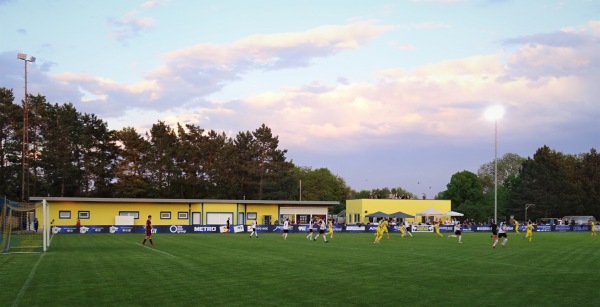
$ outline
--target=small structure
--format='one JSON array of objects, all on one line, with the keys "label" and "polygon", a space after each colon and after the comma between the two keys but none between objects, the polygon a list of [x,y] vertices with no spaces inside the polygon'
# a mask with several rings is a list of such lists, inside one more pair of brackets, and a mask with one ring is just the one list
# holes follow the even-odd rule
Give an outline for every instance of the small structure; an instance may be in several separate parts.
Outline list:
[{"label": "small structure", "polygon": [[370,214],[378,212],[390,212],[389,216],[391,217],[391,212],[401,212],[411,217],[404,217],[407,218],[412,218],[412,223],[417,223],[422,222],[424,218],[419,218],[416,214],[429,208],[433,208],[442,215],[445,212],[451,211],[451,200],[430,200],[408,199],[355,199],[346,201],[346,224],[367,223]]}]

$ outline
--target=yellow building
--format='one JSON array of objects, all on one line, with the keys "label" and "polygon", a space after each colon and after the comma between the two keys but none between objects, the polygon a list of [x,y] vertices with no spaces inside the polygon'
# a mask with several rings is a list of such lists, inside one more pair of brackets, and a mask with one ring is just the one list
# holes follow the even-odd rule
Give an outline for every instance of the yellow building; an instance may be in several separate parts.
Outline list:
[{"label": "yellow building", "polygon": [[[434,209],[445,214],[451,210],[451,200],[435,200],[401,199],[358,199],[354,200],[346,200],[346,224],[365,223],[369,222],[367,215],[380,211],[387,214],[392,214],[398,212],[402,212],[415,217],[412,219],[413,223],[425,222],[426,216],[418,216],[417,213],[422,212],[430,208]],[[436,220],[445,216],[435,216]],[[430,220],[433,216],[429,216]]]},{"label": "yellow building", "polygon": [[[329,207],[339,205],[338,201],[295,201],[273,200],[225,200],[203,199],[145,199],[123,198],[87,198],[65,197],[30,197],[31,201],[40,202],[47,201],[49,209],[49,221],[55,226],[75,226],[78,218],[82,225],[132,225],[144,225],[148,215],[152,215],[153,225],[225,225],[228,217],[232,225],[250,225],[254,219],[259,224],[271,225],[276,224],[279,219],[286,218],[295,223],[304,223],[314,216],[325,217]],[[42,212],[36,212],[40,217]]]}]

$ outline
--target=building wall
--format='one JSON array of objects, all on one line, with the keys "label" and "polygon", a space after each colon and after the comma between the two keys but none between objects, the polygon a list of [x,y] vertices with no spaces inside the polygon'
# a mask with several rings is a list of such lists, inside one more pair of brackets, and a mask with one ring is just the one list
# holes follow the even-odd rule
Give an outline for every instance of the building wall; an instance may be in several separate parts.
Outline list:
[{"label": "building wall", "polygon": [[[152,215],[153,224],[157,225],[188,224],[191,217],[189,213],[190,209],[189,204],[150,203],[118,203],[112,202],[108,203],[94,202],[88,202],[84,203],[78,202],[49,202],[49,207],[50,221],[54,220],[54,226],[71,226],[75,225],[80,211],[85,211],[89,212],[89,219],[80,219],[82,225],[113,225],[115,222],[115,216],[119,216],[119,212],[138,212],[139,217],[134,220],[134,225],[144,225],[148,215]],[[160,219],[160,212],[171,212],[171,219]],[[60,211],[70,211],[70,218],[59,218]],[[188,219],[179,219],[179,212],[183,212],[187,213]]]},{"label": "building wall", "polygon": [[[346,200],[346,219],[347,223],[366,223],[367,219],[366,215],[380,211],[389,214],[395,213],[399,211],[416,217],[408,220],[414,222],[422,222],[422,217],[415,214],[431,207],[441,212],[447,212],[451,211],[451,200],[429,200],[385,199],[355,199],[355,200]],[[360,214],[360,220],[355,219],[356,214]]]},{"label": "building wall", "polygon": [[[277,204],[240,204],[235,202],[227,203],[164,203],[141,202],[143,203],[123,202],[48,201],[49,207],[50,221],[54,220],[53,226],[75,226],[80,211],[89,212],[89,219],[80,219],[82,225],[115,225],[115,217],[121,212],[138,212],[138,218],[134,220],[134,225],[144,225],[148,215],[152,215],[153,225],[193,225],[192,215],[197,212],[201,213],[201,223],[206,225],[207,213],[231,213],[233,217],[232,224],[241,224],[250,225],[253,221],[248,219],[248,213],[256,213],[258,224],[263,224],[264,216],[270,216],[272,225],[278,218],[281,206]],[[314,214],[328,211],[325,207],[305,207],[309,210],[315,210]],[[70,218],[59,218],[59,212],[70,212]],[[161,218],[161,213],[170,213],[170,218]],[[244,213],[244,220],[239,220],[239,213]],[[36,212],[36,216],[42,216],[40,209]],[[181,218],[179,213],[183,213],[188,218]],[[44,228],[42,219],[39,227]]]}]

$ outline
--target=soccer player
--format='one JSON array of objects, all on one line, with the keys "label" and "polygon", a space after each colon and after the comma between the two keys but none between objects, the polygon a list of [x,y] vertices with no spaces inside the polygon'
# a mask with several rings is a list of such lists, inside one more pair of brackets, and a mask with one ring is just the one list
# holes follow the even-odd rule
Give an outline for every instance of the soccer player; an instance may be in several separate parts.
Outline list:
[{"label": "soccer player", "polygon": [[315,222],[314,219],[311,219],[309,222],[309,233],[306,238],[310,240],[313,239],[314,225]]},{"label": "soccer player", "polygon": [[440,227],[439,223],[438,223],[434,221],[434,228],[435,232],[438,236],[439,237],[443,237],[440,231]]},{"label": "soccer player", "polygon": [[524,238],[522,239],[525,240],[527,238],[529,238],[529,242],[533,241],[532,240],[532,236],[534,227],[533,226],[531,221],[528,221],[528,225],[526,227],[526,234]]},{"label": "soccer player", "polygon": [[405,223],[402,223],[399,228],[400,234],[401,232],[401,237],[404,238],[405,236],[406,228],[404,224]]},{"label": "soccer player", "polygon": [[250,234],[250,238],[252,238],[252,235],[255,235],[257,239],[258,237],[257,228],[257,224],[256,220],[253,220],[252,225],[251,223],[252,233]]},{"label": "soccer player", "polygon": [[590,219],[591,231],[591,236],[596,236],[595,221]]},{"label": "soccer player", "polygon": [[404,223],[405,229],[407,234],[411,236],[409,237],[413,237],[412,232],[412,227],[410,223],[409,223],[406,219]]},{"label": "soccer player", "polygon": [[375,234],[376,238],[375,239],[374,244],[380,244],[380,241],[383,236],[383,231],[384,233],[383,227],[384,229],[384,223],[379,223]]},{"label": "soccer player", "polygon": [[501,245],[502,245],[503,249],[505,247],[508,239],[507,232],[506,224],[504,220],[499,226],[498,229],[498,235],[494,242],[493,246],[491,246],[495,249],[498,242],[500,238],[504,238],[504,239]]},{"label": "soccer player", "polygon": [[387,239],[389,240],[390,238],[388,228],[388,222],[387,218],[384,218],[381,222],[380,224],[382,224],[382,229],[383,233],[387,235]]},{"label": "soccer player", "polygon": [[226,228],[225,232],[228,234],[230,230],[230,219],[228,216],[226,223]]},{"label": "soccer player", "polygon": [[289,229],[289,222],[288,218],[286,218],[283,224],[283,231],[282,238],[283,236],[285,241],[286,240],[288,235]]},{"label": "soccer player", "polygon": [[462,231],[461,233],[462,225],[459,223],[461,222],[457,222],[454,227],[454,235],[449,235],[448,238],[451,237],[458,237],[458,243],[463,243],[462,240]]},{"label": "soccer player", "polygon": [[516,219],[514,220],[515,234],[518,235],[519,235],[519,224],[517,220]]},{"label": "soccer player", "polygon": [[152,216],[150,215],[148,215],[148,219],[147,219],[145,228],[146,234],[145,238],[143,241],[142,246],[146,246],[145,245],[146,240],[150,240],[149,241],[152,246],[155,246],[152,239],[152,229],[153,229],[151,220]]},{"label": "soccer player", "polygon": [[327,227],[328,227],[328,231],[325,235],[325,236],[330,235],[330,238],[334,237],[333,236],[333,228],[332,221],[331,218],[328,222]]},{"label": "soccer player", "polygon": [[495,243],[498,239],[497,240],[498,230],[498,225],[494,222],[496,221],[492,220],[491,228],[492,234],[492,238]]},{"label": "soccer player", "polygon": [[322,219],[318,221],[317,225],[319,229],[319,233],[317,235],[314,239],[315,242],[319,236],[323,235],[324,242],[327,243],[328,243],[327,239],[326,238],[325,231],[326,225],[325,223]]}]

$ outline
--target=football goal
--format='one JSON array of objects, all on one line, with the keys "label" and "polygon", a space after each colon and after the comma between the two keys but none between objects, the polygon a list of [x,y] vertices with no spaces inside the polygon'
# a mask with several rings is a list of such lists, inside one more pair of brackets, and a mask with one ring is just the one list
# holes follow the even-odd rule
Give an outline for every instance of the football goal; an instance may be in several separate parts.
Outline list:
[{"label": "football goal", "polygon": [[46,251],[49,244],[50,227],[44,227],[44,225],[50,225],[48,222],[48,207],[46,202],[36,203],[22,203],[11,201],[0,196],[0,253],[34,253]]}]

